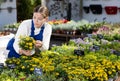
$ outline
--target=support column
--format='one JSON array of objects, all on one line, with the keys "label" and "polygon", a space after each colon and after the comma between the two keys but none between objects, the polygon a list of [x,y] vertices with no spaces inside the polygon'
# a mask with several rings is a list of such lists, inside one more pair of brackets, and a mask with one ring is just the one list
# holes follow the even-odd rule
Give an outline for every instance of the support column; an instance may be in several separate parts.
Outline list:
[{"label": "support column", "polygon": [[41,5],[46,5],[46,0],[41,0]]}]

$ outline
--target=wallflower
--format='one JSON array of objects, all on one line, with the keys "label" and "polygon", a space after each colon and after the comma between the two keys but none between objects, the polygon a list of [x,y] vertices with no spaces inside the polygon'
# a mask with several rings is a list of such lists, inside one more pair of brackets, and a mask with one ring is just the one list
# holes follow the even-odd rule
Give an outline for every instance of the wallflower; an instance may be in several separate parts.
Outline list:
[{"label": "wallflower", "polygon": [[26,50],[30,50],[34,49],[35,40],[31,37],[27,36],[20,36],[19,47],[22,49]]},{"label": "wallflower", "polygon": [[13,81],[9,79],[8,79],[5,81]]},{"label": "wallflower", "polygon": [[25,69],[25,66],[20,67],[23,69]]},{"label": "wallflower", "polygon": [[34,69],[35,68],[30,68],[30,71],[33,71]]}]

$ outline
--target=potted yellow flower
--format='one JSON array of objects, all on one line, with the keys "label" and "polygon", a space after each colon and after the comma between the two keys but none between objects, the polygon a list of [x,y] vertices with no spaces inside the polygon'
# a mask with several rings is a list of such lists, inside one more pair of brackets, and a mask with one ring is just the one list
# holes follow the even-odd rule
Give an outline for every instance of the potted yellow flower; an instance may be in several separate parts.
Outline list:
[{"label": "potted yellow flower", "polygon": [[20,48],[26,50],[30,50],[34,49],[35,41],[33,37],[25,36],[20,36],[19,45]]}]

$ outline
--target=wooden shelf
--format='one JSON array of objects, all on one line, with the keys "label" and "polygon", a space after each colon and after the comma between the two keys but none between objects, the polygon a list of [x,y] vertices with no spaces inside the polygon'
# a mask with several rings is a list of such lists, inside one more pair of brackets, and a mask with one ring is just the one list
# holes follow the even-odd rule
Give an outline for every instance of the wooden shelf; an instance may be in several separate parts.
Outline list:
[{"label": "wooden shelf", "polygon": [[77,35],[67,34],[62,34],[56,33],[52,33],[52,36],[56,37],[54,38],[60,37],[64,37],[66,42],[68,42],[70,38],[78,38],[81,37],[79,38],[83,37],[81,35]]}]

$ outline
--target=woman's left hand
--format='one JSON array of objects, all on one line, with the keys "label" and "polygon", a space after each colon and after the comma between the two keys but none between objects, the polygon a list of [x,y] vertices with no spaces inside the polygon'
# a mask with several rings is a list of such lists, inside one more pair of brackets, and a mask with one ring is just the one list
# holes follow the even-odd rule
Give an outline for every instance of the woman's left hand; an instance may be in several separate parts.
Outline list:
[{"label": "woman's left hand", "polygon": [[42,43],[43,45],[42,41],[36,40],[35,45],[36,48],[38,48],[42,47]]},{"label": "woman's left hand", "polygon": [[31,50],[26,50],[20,49],[19,52],[19,54],[22,54],[27,56],[31,56]]}]

